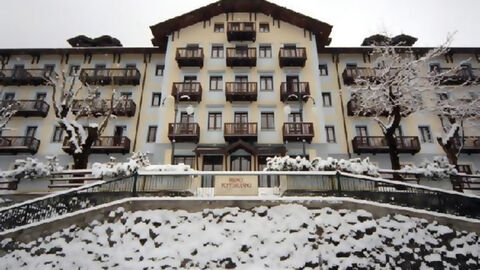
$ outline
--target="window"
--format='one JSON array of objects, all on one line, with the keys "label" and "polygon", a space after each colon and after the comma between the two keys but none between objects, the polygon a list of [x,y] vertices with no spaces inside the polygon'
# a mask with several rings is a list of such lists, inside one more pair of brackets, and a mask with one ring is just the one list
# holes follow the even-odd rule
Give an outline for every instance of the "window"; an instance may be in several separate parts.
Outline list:
[{"label": "window", "polygon": [[[279,175],[259,175],[259,187],[279,187]],[[258,156],[258,170],[261,171],[267,167],[267,157],[269,156]]]},{"label": "window", "polygon": [[214,32],[219,33],[225,32],[224,31],[224,24],[222,23],[215,23],[214,26]]},{"label": "window", "polygon": [[356,133],[356,135],[362,137],[367,137],[368,135],[368,131],[366,126],[357,126],[355,127]]},{"label": "window", "polygon": [[52,138],[52,142],[57,143],[62,142],[63,133],[63,129],[59,126],[55,126],[54,128],[54,132]]},{"label": "window", "polygon": [[221,130],[222,126],[222,113],[218,112],[210,112],[208,115],[208,129],[211,130]]},{"label": "window", "polygon": [[424,143],[432,143],[432,139],[430,129],[428,126],[419,126],[419,129],[421,137],[421,142]]},{"label": "window", "polygon": [[322,99],[324,108],[325,107],[331,107],[332,105],[331,98],[331,94],[328,92],[324,93],[322,93]]},{"label": "window", "polygon": [[327,139],[327,143],[336,143],[335,129],[334,126],[325,126],[326,135]]},{"label": "window", "polygon": [[259,48],[259,58],[272,58],[272,50],[271,45],[260,45]]},{"label": "window", "polygon": [[157,93],[152,93],[152,101],[151,106],[156,107],[160,106],[161,104],[161,93],[155,92]]},{"label": "window", "polygon": [[223,90],[223,80],[222,76],[210,76],[210,91],[219,91]]},{"label": "window", "polygon": [[25,136],[28,137],[34,137],[37,129],[37,126],[28,126],[26,130]]},{"label": "window", "polygon": [[55,67],[55,65],[53,64],[47,64],[45,65],[44,66],[44,75],[47,77],[51,76],[54,71]]},{"label": "window", "polygon": [[174,165],[178,165],[181,163],[191,166],[189,167],[193,169],[195,168],[195,157],[193,156],[174,156],[174,160],[173,163]]},{"label": "window", "polygon": [[7,101],[11,101],[15,99],[15,93],[5,93],[3,97],[3,100]]},{"label": "window", "polygon": [[157,127],[158,126],[149,126],[148,130],[147,139],[147,143],[151,143],[156,141]]},{"label": "window", "polygon": [[439,72],[440,70],[440,64],[436,63],[432,63],[434,64],[430,64],[430,72]]},{"label": "window", "polygon": [[126,99],[128,100],[132,98],[132,92],[121,92],[120,94],[120,98],[122,99]]},{"label": "window", "polygon": [[457,171],[460,173],[468,174],[472,174],[472,170],[470,165],[466,164],[458,164],[457,167]]},{"label": "window", "polygon": [[181,112],[180,117],[180,123],[193,123],[194,121],[194,114],[189,114],[186,112]]},{"label": "window", "polygon": [[328,76],[328,68],[326,64],[322,64],[320,65],[319,66],[319,70],[320,76]]},{"label": "window", "polygon": [[260,76],[260,90],[263,91],[273,91],[273,76]]},{"label": "window", "polygon": [[164,67],[164,65],[157,65],[156,67],[155,76],[163,76],[164,72],[165,65]]},{"label": "window", "polygon": [[213,58],[224,58],[224,49],[223,45],[212,45],[211,56]]},{"label": "window", "polygon": [[298,123],[302,122],[302,115],[298,112],[293,112],[288,115],[288,122]]},{"label": "window", "polygon": [[269,24],[267,23],[260,23],[259,26],[259,32],[260,32],[264,33],[269,32]]},{"label": "window", "polygon": [[77,75],[80,69],[80,65],[70,65],[69,74],[69,76],[72,76]]},{"label": "window", "polygon": [[274,125],[274,113],[272,112],[262,112],[261,115],[261,129],[264,130],[272,130],[275,128]]},{"label": "window", "polygon": [[[223,168],[223,156],[204,156],[203,159],[203,163],[202,170],[205,171],[221,171]],[[202,176],[202,187],[214,187],[214,179],[212,175],[206,175]]]}]

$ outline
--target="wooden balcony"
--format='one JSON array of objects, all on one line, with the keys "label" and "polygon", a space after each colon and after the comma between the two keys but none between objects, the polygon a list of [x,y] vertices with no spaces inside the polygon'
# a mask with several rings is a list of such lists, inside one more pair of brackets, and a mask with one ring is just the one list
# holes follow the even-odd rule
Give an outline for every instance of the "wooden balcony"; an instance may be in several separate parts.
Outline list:
[{"label": "wooden balcony", "polygon": [[186,67],[198,67],[202,68],[203,66],[204,57],[203,48],[177,48],[176,51],[176,56],[175,58],[177,62],[179,68]]},{"label": "wooden balcony", "polygon": [[33,137],[19,136],[0,136],[0,154],[16,154],[25,153],[36,154],[38,150],[41,141]]},{"label": "wooden balcony", "polygon": [[200,132],[200,127],[198,123],[170,123],[168,129],[168,137],[170,141],[175,142],[186,142],[197,143],[199,142]]},{"label": "wooden balcony", "polygon": [[0,102],[0,107],[3,108],[10,106],[14,110],[16,110],[14,116],[19,117],[41,117],[45,118],[47,115],[50,107],[48,103],[43,100],[4,100]]},{"label": "wooden balcony", "polygon": [[443,85],[458,85],[463,84],[476,83],[480,82],[480,69],[478,68],[462,68],[458,70],[450,72],[448,72],[451,68],[436,68],[434,72],[442,73],[446,73],[446,75],[442,78],[441,83]]},{"label": "wooden balcony", "polygon": [[357,68],[346,67],[342,74],[343,81],[345,85],[351,85],[355,84],[355,80],[360,79],[368,80],[370,81],[374,81],[377,77],[378,72],[377,69],[364,67],[355,67]]},{"label": "wooden balcony", "polygon": [[309,83],[307,82],[300,82],[294,83],[282,82],[280,88],[280,98],[282,102],[293,101],[297,101],[300,99],[298,98],[303,98],[304,101],[308,100],[308,97],[305,97],[310,95]]},{"label": "wooden balcony", "polygon": [[256,66],[257,61],[256,48],[227,48],[227,50],[226,65],[230,67],[252,67]]},{"label": "wooden balcony", "polygon": [[82,69],[80,74],[79,79],[82,83],[92,85],[108,85],[112,84],[112,79],[114,85],[139,85],[141,76],[139,70],[135,68],[86,68]]},{"label": "wooden balcony", "polygon": [[56,73],[52,71],[45,69],[4,69],[0,71],[0,85],[10,86],[31,85],[43,85],[48,82],[47,78],[50,76],[56,77]]},{"label": "wooden balcony", "polygon": [[[130,139],[125,136],[101,136],[93,145],[91,149],[91,154],[102,154],[119,153],[126,154],[130,152]],[[64,142],[62,147],[63,151],[69,154],[73,154],[75,150],[74,146],[65,138]]]},{"label": "wooden balcony", "polygon": [[[356,116],[369,117],[373,115],[374,113],[374,111],[370,110],[362,110],[362,109],[355,99],[354,97],[347,102],[347,115],[350,116]],[[381,116],[388,116],[388,112],[386,111],[379,115]]]},{"label": "wooden balcony", "polygon": [[255,82],[227,82],[226,85],[226,100],[230,102],[241,101],[243,101],[252,102],[257,100],[257,83]]},{"label": "wooden balcony", "polygon": [[[89,102],[82,100],[74,100],[72,104],[72,108],[71,109],[73,114],[77,114],[82,108],[86,107],[90,107],[95,115],[102,116],[106,115],[108,111],[110,104],[110,100],[104,99],[100,99],[94,102],[93,106],[89,106]],[[130,99],[120,99],[114,101],[112,114],[117,115],[115,116],[134,117],[136,109],[136,105],[134,101]]]},{"label": "wooden balcony", "polygon": [[198,82],[175,82],[174,84],[173,82],[172,92],[172,96],[174,96],[177,103],[178,102],[184,101],[187,102],[200,102],[202,98],[202,87],[200,83]]},{"label": "wooden balcony", "polygon": [[234,41],[250,41],[254,42],[256,39],[256,27],[254,22],[228,22],[227,27],[227,39],[229,42]]},{"label": "wooden balcony", "polygon": [[[355,136],[352,141],[353,148],[353,152],[358,154],[365,153],[370,153],[374,154],[379,153],[389,153],[389,148],[385,139],[383,136]],[[420,152],[420,144],[419,140],[417,136],[404,136],[400,137],[397,137],[397,144],[399,153],[407,153],[414,154]]]},{"label": "wooden balcony", "polygon": [[306,48],[280,48],[279,53],[279,63],[280,67],[304,67],[306,62],[307,58]]},{"label": "wooden balcony", "polygon": [[455,137],[455,142],[458,148],[462,148],[459,150],[463,153],[471,154],[476,153],[480,153],[480,136],[466,136],[464,137],[463,138],[463,144],[462,142],[462,138],[456,138]]},{"label": "wooden balcony", "polygon": [[225,123],[224,126],[224,137],[227,142],[233,142],[239,140],[243,140],[249,142],[253,142],[257,141],[257,137],[258,131],[257,123]]},{"label": "wooden balcony", "polygon": [[283,124],[283,138],[284,142],[302,142],[304,141],[310,144],[314,136],[314,132],[313,123],[293,122],[288,122]]}]

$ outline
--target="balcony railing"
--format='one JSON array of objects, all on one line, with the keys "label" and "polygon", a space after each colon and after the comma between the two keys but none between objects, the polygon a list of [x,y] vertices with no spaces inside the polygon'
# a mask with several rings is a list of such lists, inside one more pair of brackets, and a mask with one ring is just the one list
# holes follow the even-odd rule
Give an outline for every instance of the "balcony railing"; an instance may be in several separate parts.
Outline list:
[{"label": "balcony railing", "polygon": [[307,82],[283,82],[281,83],[280,92],[280,97],[282,102],[293,101],[298,101],[299,98],[303,98],[306,102],[307,98],[304,96],[309,96],[310,94],[309,83]]},{"label": "balcony railing", "polygon": [[[353,151],[358,154],[363,153],[389,153],[389,148],[386,139],[382,136],[357,136],[353,138],[352,144],[353,146]],[[398,152],[401,153],[407,153],[414,154],[420,152],[420,145],[419,140],[417,136],[401,136],[396,138],[397,142]]]},{"label": "balcony railing", "polygon": [[226,85],[226,100],[231,102],[236,101],[248,101],[252,102],[257,100],[257,83],[255,82],[227,82]]},{"label": "balcony railing", "polygon": [[135,68],[85,68],[81,72],[79,78],[80,81],[85,84],[96,85],[108,85],[112,84],[112,79],[114,85],[139,85],[141,76],[139,70]]},{"label": "balcony railing", "polygon": [[355,80],[358,79],[362,79],[371,81],[376,80],[374,79],[378,77],[378,69],[363,67],[346,67],[342,75],[344,83],[344,84],[349,85],[355,84]]},{"label": "balcony railing", "polygon": [[462,138],[458,137],[456,138],[455,139],[455,143],[462,153],[472,154],[473,153],[480,153],[480,136],[467,136],[463,137],[463,144],[462,142]]},{"label": "balcony railing", "polygon": [[288,142],[297,141],[301,142],[305,141],[306,142],[311,143],[312,140],[314,136],[314,132],[313,123],[295,122],[288,122],[283,124],[283,138],[284,142]]},{"label": "balcony railing", "polygon": [[176,56],[175,58],[179,67],[181,68],[184,67],[198,67],[202,68],[203,66],[204,57],[203,48],[177,48],[176,52]]},{"label": "balcony railing", "polygon": [[[373,115],[374,113],[374,111],[369,110],[363,110],[357,102],[355,98],[351,98],[347,103],[347,115],[350,116],[361,116],[368,117]],[[379,115],[382,116],[388,116],[388,112],[386,111]]]},{"label": "balcony railing", "polygon": [[480,80],[480,69],[478,68],[462,68],[458,70],[450,72],[451,68],[435,68],[435,72],[442,73],[446,73],[446,74],[442,79],[441,84],[446,85],[457,85],[467,83],[472,83],[479,82]]},{"label": "balcony railing", "polygon": [[227,48],[227,59],[226,57],[227,66],[232,67],[251,67],[256,66],[257,61],[256,48]]},{"label": "balcony railing", "polygon": [[199,142],[200,132],[200,128],[198,123],[170,123],[168,129],[168,137],[173,143],[173,141],[178,142],[188,142],[197,143]]},{"label": "balcony railing", "polygon": [[229,42],[234,41],[253,41],[253,43],[256,39],[256,30],[255,23],[253,22],[229,22],[227,25],[227,38]]},{"label": "balcony railing", "polygon": [[[125,136],[102,136],[97,140],[95,142],[91,148],[91,154],[102,154],[119,153],[126,154],[130,152],[130,139]],[[67,138],[65,138],[62,148],[65,153],[72,154],[75,150],[75,148]]]},{"label": "balcony railing", "polygon": [[36,154],[38,150],[40,144],[40,140],[30,136],[0,136],[0,153],[17,154],[21,153],[25,153]]},{"label": "balcony railing", "polygon": [[200,102],[202,98],[202,87],[200,83],[198,82],[174,82],[173,85],[172,90],[172,94],[177,102],[183,101],[190,102]]},{"label": "balcony railing", "polygon": [[47,69],[28,69],[19,68],[15,69],[6,69],[0,70],[0,85],[40,85],[45,84],[48,82],[47,78],[51,76],[54,77],[56,76],[56,73]]},{"label": "balcony railing", "polygon": [[280,67],[304,67],[306,62],[307,58],[306,48],[280,48],[279,55],[279,61]]},{"label": "balcony railing", "polygon": [[[118,116],[122,116],[131,117],[135,115],[136,105],[134,101],[130,99],[121,99],[114,101],[112,114]],[[110,104],[110,100],[105,99],[101,99],[92,106],[89,107],[95,115],[102,116],[107,114]],[[72,106],[72,113],[77,114],[83,107],[88,106],[87,101],[83,100],[74,100]]]},{"label": "balcony railing", "polygon": [[0,102],[0,107],[4,108],[11,105],[13,110],[16,110],[14,116],[23,117],[46,117],[48,113],[49,109],[49,104],[43,100],[4,100]]},{"label": "balcony railing", "polygon": [[224,137],[227,142],[230,142],[238,140],[251,141],[249,142],[256,141],[257,141],[257,135],[258,131],[257,127],[257,123],[225,123],[224,126]]}]

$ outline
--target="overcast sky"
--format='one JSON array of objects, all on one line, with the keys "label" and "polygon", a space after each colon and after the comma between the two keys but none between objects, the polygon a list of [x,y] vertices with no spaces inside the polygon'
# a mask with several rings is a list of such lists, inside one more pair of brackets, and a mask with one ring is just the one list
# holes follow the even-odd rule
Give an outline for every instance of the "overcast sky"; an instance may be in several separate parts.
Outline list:
[{"label": "overcast sky", "polygon": [[[149,26],[187,12],[215,1],[211,0],[44,0],[15,0],[13,1],[2,1],[0,12],[0,48],[25,48],[68,47],[67,39],[80,34],[92,37],[108,34],[119,39],[127,47],[152,46],[150,40],[152,36]],[[435,46],[443,43],[448,33],[457,32],[451,46],[480,47],[480,26],[479,22],[480,0],[332,0],[272,0],[270,1],[333,25],[331,46],[358,46],[366,36],[386,31],[392,35],[403,33],[412,35],[420,39],[415,46]]]}]

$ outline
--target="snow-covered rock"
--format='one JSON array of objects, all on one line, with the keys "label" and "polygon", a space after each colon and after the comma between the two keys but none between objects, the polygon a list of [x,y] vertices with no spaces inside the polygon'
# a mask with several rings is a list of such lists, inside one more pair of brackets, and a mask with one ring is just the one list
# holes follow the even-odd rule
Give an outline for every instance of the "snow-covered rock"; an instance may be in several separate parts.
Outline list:
[{"label": "snow-covered rock", "polygon": [[[189,212],[182,210],[155,210],[127,212],[122,207],[108,213],[104,221],[94,221],[84,228],[73,226],[26,244],[18,243],[9,238],[1,242],[0,247],[7,253],[2,258],[2,268],[7,269],[215,269],[401,269],[424,269],[428,267],[438,267],[439,261],[443,269],[479,269],[480,239],[478,234],[453,230],[435,222],[430,223],[423,219],[394,215],[377,218],[365,210],[308,209],[301,205],[288,204],[271,207],[261,206],[248,210],[236,208],[205,209],[199,212]],[[440,237],[448,233],[450,237]]]}]

